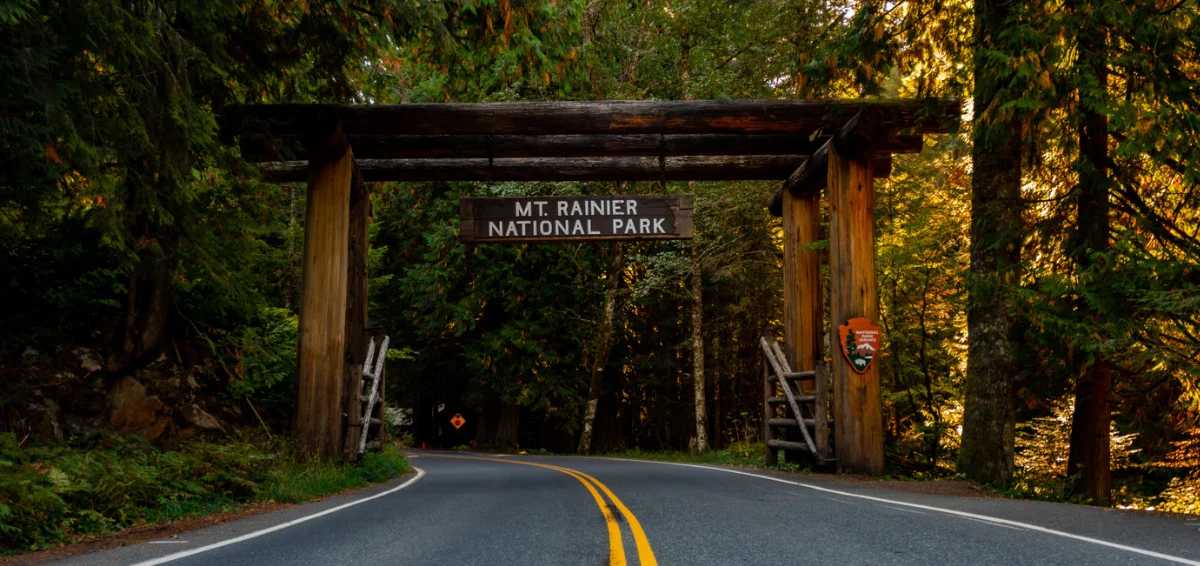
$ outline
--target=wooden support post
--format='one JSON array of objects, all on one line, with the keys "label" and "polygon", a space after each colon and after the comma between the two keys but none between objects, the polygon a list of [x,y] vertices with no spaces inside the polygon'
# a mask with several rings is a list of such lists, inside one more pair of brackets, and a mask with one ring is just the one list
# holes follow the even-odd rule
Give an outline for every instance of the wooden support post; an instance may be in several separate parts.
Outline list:
[{"label": "wooden support post", "polygon": [[345,358],[350,210],[350,197],[354,163],[352,151],[347,148],[338,157],[310,162],[309,168],[299,325],[297,395],[294,426],[296,436],[309,456],[333,460],[339,455],[342,444]]},{"label": "wooden support post", "polygon": [[349,213],[346,316],[345,327],[345,362],[343,411],[346,415],[347,424],[343,440],[343,456],[348,459],[357,459],[362,424],[362,375],[368,341],[366,329],[368,322],[367,302],[368,284],[367,272],[368,236],[370,204],[369,191],[355,167],[349,199]]},{"label": "wooden support post", "polygon": [[[875,274],[873,171],[869,155],[846,156],[831,144],[828,160],[828,197],[830,212],[831,318],[832,336],[838,336],[837,328],[853,317],[864,317],[878,321],[878,303]],[[880,475],[884,470],[881,392],[877,364],[871,364],[862,375],[853,369],[838,345],[834,349],[831,365],[834,387],[835,438],[839,471]]]},{"label": "wooden support post", "polygon": [[784,192],[783,230],[784,242],[784,352],[793,371],[812,371],[823,357],[823,320],[820,272],[820,252],[806,247],[820,240],[820,215],[819,192],[801,197],[792,196],[790,192]]}]

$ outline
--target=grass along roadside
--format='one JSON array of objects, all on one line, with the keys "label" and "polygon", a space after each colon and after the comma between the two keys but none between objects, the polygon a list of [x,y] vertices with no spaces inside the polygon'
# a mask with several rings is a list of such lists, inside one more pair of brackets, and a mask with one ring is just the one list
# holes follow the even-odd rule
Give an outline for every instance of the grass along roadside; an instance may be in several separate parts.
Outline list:
[{"label": "grass along roadside", "polygon": [[289,445],[279,441],[258,445],[247,442],[187,443],[172,451],[160,451],[139,438],[102,435],[81,439],[68,446],[23,447],[10,435],[0,433],[0,556],[10,556],[65,544],[81,542],[132,527],[141,527],[178,519],[236,510],[248,504],[298,503],[396,478],[412,470],[399,447],[390,446],[353,464],[306,461]]},{"label": "grass along roadside", "polygon": [[762,442],[738,442],[718,450],[710,450],[700,453],[681,451],[645,451],[635,449],[596,455],[603,457],[636,459],[719,465],[793,472],[806,472],[811,470],[808,466],[781,462],[775,467],[766,467],[765,446]]}]

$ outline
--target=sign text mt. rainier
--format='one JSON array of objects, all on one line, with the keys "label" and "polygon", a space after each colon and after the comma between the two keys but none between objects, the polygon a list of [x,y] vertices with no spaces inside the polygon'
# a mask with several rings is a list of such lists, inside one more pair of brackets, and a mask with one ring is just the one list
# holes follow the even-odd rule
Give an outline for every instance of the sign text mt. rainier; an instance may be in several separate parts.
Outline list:
[{"label": "sign text mt. rainier", "polygon": [[460,208],[461,227],[460,240],[464,242],[487,243],[593,241],[673,239],[689,239],[693,237],[692,195],[654,195],[648,196],[499,197],[462,198]]}]

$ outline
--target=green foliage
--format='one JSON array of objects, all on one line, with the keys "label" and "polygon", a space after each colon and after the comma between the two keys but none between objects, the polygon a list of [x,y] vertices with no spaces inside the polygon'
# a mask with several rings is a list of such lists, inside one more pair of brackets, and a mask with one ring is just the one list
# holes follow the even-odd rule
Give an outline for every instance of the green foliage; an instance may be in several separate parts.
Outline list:
[{"label": "green foliage", "polygon": [[235,501],[251,499],[261,484],[270,479],[270,471],[274,464],[272,457],[247,444],[214,445],[193,443],[176,452],[164,452],[151,447],[138,437],[127,438],[102,436],[90,440],[88,448],[21,448],[11,434],[0,434],[0,512],[0,547],[10,550],[27,550],[89,534],[106,532],[142,522],[170,517],[173,513],[226,507]]},{"label": "green foliage", "polygon": [[[397,69],[398,79],[386,97],[398,101],[429,101],[433,102],[496,99],[502,92],[523,92],[543,96],[554,93],[564,97],[577,97],[582,78],[579,57],[578,37],[582,30],[581,14],[585,3],[580,1],[518,0],[502,1],[486,0],[465,2],[433,1],[433,7],[439,14],[443,30],[408,35],[398,46],[395,54],[385,60]],[[414,57],[414,65],[404,60],[410,52]]]},{"label": "green foliage", "polygon": [[[1018,473],[1007,493],[1017,497],[1059,501],[1085,501],[1073,492],[1072,484],[1076,478],[1067,475],[1067,463],[1070,441],[1073,404],[1065,401],[1052,407],[1051,416],[1034,418],[1018,426],[1016,441],[1017,451],[1015,461]],[[1132,446],[1138,434],[1120,434],[1113,425],[1110,437],[1110,446],[1113,470],[1120,470],[1130,466],[1132,458],[1140,451]]]},{"label": "green foliage", "polygon": [[[393,342],[409,345],[421,353],[397,376],[409,380],[414,374],[436,382],[435,388],[459,383],[470,374],[470,387],[476,398],[495,396],[510,404],[533,407],[556,416],[554,420],[571,427],[588,377],[580,362],[581,350],[593,329],[576,322],[593,316],[599,287],[593,273],[602,272],[600,254],[589,247],[562,245],[468,247],[457,241],[456,193],[435,192],[394,190],[376,199],[379,225],[376,242],[398,250],[380,269],[393,277],[372,287],[372,307],[377,319],[391,320]],[[497,191],[512,190],[513,186],[501,185]]]},{"label": "green foliage", "polygon": [[[295,297],[298,237],[297,200],[294,190],[259,184],[232,149],[218,143],[217,113],[239,102],[357,100],[392,78],[385,65],[362,66],[406,34],[439,29],[439,6],[386,0],[346,3],[211,0],[125,2],[94,0],[76,2],[16,0],[0,3],[0,202],[0,289],[4,289],[6,321],[0,331],[19,338],[1,341],[6,347],[78,336],[100,344],[114,337],[133,359],[151,354],[163,337],[218,341],[221,333],[238,333],[269,305],[290,307]],[[147,328],[148,320],[165,328]]]},{"label": "green foliage", "polygon": [[296,503],[389,480],[411,471],[404,454],[395,445],[386,445],[381,452],[367,452],[356,464],[317,462],[304,460],[288,447],[284,451],[278,469],[273,472],[271,481],[265,484],[258,492],[258,497],[263,500],[288,503]]},{"label": "green foliage", "polygon": [[367,453],[357,465],[302,461],[289,445],[276,445],[277,455],[245,442],[214,444],[199,442],[186,444],[175,451],[159,451],[140,438],[94,435],[75,447],[21,447],[11,433],[0,434],[0,552],[22,552],[118,530],[125,527],[236,508],[238,504],[255,500],[298,502],[387,480],[411,471],[401,451],[390,445],[379,453]]},{"label": "green foliage", "polygon": [[241,328],[239,334],[221,336],[230,343],[223,344],[221,350],[234,353],[232,363],[225,363],[225,369],[233,376],[226,394],[232,400],[250,397],[261,406],[273,406],[290,409],[296,369],[297,317],[284,309],[269,308],[263,310],[260,320]]}]

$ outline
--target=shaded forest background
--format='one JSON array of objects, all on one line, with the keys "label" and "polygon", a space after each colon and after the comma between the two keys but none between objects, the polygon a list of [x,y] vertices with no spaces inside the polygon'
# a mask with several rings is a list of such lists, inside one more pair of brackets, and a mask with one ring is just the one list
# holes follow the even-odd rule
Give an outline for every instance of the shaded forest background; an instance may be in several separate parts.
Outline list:
[{"label": "shaded forest background", "polygon": [[[964,97],[972,101],[958,134],[928,138],[920,155],[898,156],[892,177],[877,184],[877,263],[884,345],[880,358],[887,454],[892,472],[925,478],[964,474],[1037,498],[1085,497],[1178,511],[1200,511],[1200,251],[1197,185],[1200,141],[1200,8],[1195,1],[911,2],[646,0],[236,1],[0,0],[0,366],[2,426],[20,442],[63,443],[104,428],[136,433],[162,445],[259,426],[284,433],[291,411],[304,187],[265,184],[220,133],[218,115],[231,104],[287,102],[369,103],[752,98]],[[389,360],[389,404],[412,410],[416,443],[576,451],[595,368],[601,377],[592,450],[682,450],[696,446],[694,379],[704,381],[710,446],[751,445],[761,438],[763,364],[757,338],[781,331],[781,226],[765,209],[777,183],[398,183],[373,185],[370,324],[387,328],[399,350]],[[457,242],[457,198],[467,195],[653,194],[663,192],[696,194],[696,240],[658,243],[466,246]],[[610,340],[601,340],[606,302],[615,305]],[[459,411],[469,419],[462,432],[449,429],[448,418]],[[970,433],[1000,430],[981,442]]]}]

